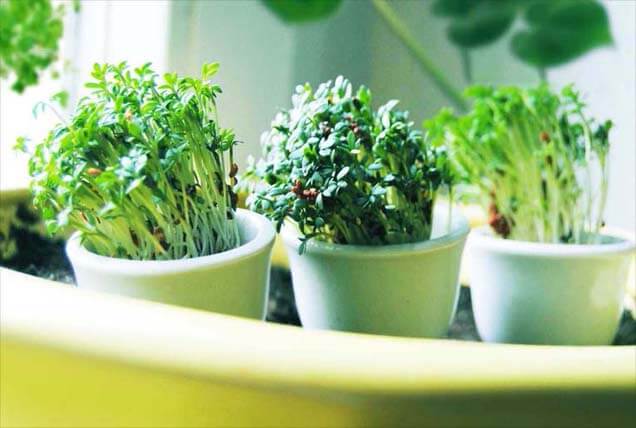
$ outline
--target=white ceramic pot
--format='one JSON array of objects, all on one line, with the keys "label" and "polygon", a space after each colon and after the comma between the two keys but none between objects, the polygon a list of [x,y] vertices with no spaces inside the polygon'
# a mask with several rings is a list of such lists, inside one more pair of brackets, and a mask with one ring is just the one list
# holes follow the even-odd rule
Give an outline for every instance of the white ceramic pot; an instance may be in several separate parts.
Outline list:
[{"label": "white ceramic pot", "polygon": [[454,220],[449,234],[445,214],[436,212],[432,239],[418,243],[383,246],[360,246],[331,244],[314,240],[308,243],[304,254],[298,255],[299,243],[297,231],[292,225],[284,225],[281,234],[289,257],[296,303],[302,324],[305,328],[339,330],[364,333],[419,337],[440,337],[446,335],[457,301],[460,262],[465,240],[469,230],[467,221],[456,209],[453,214]]},{"label": "white ceramic pot", "polygon": [[160,261],[140,261],[99,256],[83,247],[77,234],[68,241],[66,251],[74,270],[76,281],[79,287],[88,289],[227,314],[259,319],[264,319],[269,282],[270,257],[275,235],[275,231],[270,221],[258,214],[238,208],[237,217],[242,246],[217,254],[187,259]]},{"label": "white ceramic pot", "polygon": [[612,343],[622,311],[622,305],[630,264],[633,260],[635,246],[630,238],[618,232],[603,235],[601,245],[546,244],[508,240],[494,236],[488,227],[481,227],[472,231],[467,247],[468,257],[470,261],[472,305],[478,330],[482,339],[491,342],[564,345],[606,345]]}]

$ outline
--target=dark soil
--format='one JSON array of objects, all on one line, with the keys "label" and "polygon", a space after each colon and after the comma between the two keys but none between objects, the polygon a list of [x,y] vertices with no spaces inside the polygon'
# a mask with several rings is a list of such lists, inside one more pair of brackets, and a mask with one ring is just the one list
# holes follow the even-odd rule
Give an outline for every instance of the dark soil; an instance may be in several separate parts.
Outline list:
[{"label": "dark soil", "polygon": [[[0,260],[0,265],[15,270],[40,277],[64,283],[73,283],[74,279],[71,267],[65,255],[63,241],[42,237],[39,233],[23,228],[16,228],[11,230],[11,235],[16,241],[18,250],[16,255],[7,260]],[[295,304],[290,273],[285,269],[273,268],[271,272],[270,290],[266,320],[270,322],[301,326]],[[480,340],[474,321],[469,288],[461,287],[457,310],[453,321],[449,329],[448,337],[454,339],[476,341]],[[629,312],[625,311],[622,316],[621,323],[614,342],[615,345],[636,345],[636,321]],[[17,212],[24,225],[38,221],[28,209],[21,207]]]},{"label": "dark soil", "polygon": [[63,240],[48,238],[33,230],[29,226],[36,225],[39,220],[25,204],[19,204],[16,215],[19,219],[22,227],[11,226],[10,237],[16,241],[17,249],[15,255],[6,260],[0,259],[0,266],[5,267],[25,273],[52,280],[65,283],[73,283],[74,279],[71,266],[65,255]]}]

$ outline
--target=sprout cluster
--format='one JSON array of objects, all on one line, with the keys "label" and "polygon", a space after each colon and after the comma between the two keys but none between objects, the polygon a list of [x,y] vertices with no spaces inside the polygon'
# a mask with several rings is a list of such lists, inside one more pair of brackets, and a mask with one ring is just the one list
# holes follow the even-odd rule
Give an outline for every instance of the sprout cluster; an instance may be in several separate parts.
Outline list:
[{"label": "sprout cluster", "polygon": [[478,187],[483,206],[489,211],[489,224],[502,237],[518,240],[554,243],[597,243],[607,194],[608,180],[607,156],[609,145],[608,135],[612,124],[608,121],[598,125],[584,113],[584,104],[572,86],[567,86],[558,94],[551,91],[547,85],[543,84],[533,89],[474,87],[467,92],[474,100],[473,109],[466,115],[458,118],[446,109],[434,119],[425,123],[431,135],[449,142],[452,162],[466,182]]},{"label": "sprout cluster", "polygon": [[251,208],[268,216],[280,227],[286,219],[293,221],[301,232],[302,252],[307,241],[312,238],[340,244],[383,245],[422,241],[430,238],[433,206],[438,188],[444,184],[450,184],[450,174],[444,150],[427,142],[421,132],[414,129],[407,112],[396,109],[397,101],[391,101],[374,111],[371,105],[371,92],[363,86],[353,93],[351,82],[339,76],[335,81],[321,84],[314,93],[309,83],[298,87],[292,98],[292,109],[278,113],[272,123],[271,130],[262,136],[264,159],[249,168],[246,178],[260,183],[248,202]]},{"label": "sprout cluster", "polygon": [[34,149],[30,162],[35,205],[40,208],[49,231],[53,233],[68,226],[80,231],[85,245],[100,255],[141,260],[186,258],[212,254],[237,247],[240,240],[234,213],[236,199],[231,187],[235,182],[236,166],[231,158],[235,137],[230,130],[219,128],[216,118],[215,99],[222,89],[208,81],[218,69],[218,64],[204,64],[201,79],[165,74],[163,84],[157,84],[157,77],[148,64],[133,70],[124,63],[117,65],[95,65],[92,72],[93,81],[85,85],[93,91],[88,97],[82,99],[69,123],[59,125]]}]

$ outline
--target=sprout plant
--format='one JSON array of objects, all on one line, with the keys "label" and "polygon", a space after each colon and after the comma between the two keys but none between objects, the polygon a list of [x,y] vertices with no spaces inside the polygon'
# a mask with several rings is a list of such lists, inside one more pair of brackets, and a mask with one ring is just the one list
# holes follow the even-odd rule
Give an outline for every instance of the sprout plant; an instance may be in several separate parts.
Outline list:
[{"label": "sprout plant", "polygon": [[438,189],[443,185],[450,184],[450,173],[445,152],[442,147],[435,147],[414,127],[406,112],[396,109],[397,101],[391,101],[374,111],[371,105],[371,92],[363,86],[354,92],[351,83],[341,76],[334,81],[321,84],[314,93],[310,84],[298,86],[292,98],[292,109],[279,113],[272,122],[271,129],[262,136],[264,159],[249,168],[245,178],[260,183],[248,201],[252,209],[264,214],[274,221],[279,229],[285,220],[290,220],[299,228],[301,243],[300,252],[304,251],[307,241],[313,238],[330,243],[362,245],[386,245],[422,241],[430,238],[433,207]]},{"label": "sprout plant", "polygon": [[203,66],[201,79],[165,74],[161,85],[148,64],[133,70],[124,63],[117,65],[95,65],[92,72],[93,81],[86,85],[93,92],[80,101],[72,118],[54,129],[45,140],[35,146],[29,165],[35,204],[41,211],[49,231],[53,233],[69,228],[78,230],[87,248],[100,255],[141,260],[179,259],[207,255],[237,247],[240,240],[234,212],[236,201],[232,188],[237,170],[231,155],[235,141],[232,131],[219,127],[216,115],[216,98],[222,89],[208,80],[217,72],[218,64],[207,64]]},{"label": "sprout plant", "polygon": [[567,86],[558,94],[551,91],[546,84],[530,89],[508,87],[497,89],[479,86],[471,88],[466,93],[475,100],[472,110],[464,117],[456,117],[448,110],[444,110],[434,119],[424,124],[435,139],[448,140],[453,164],[465,181],[477,187],[483,204],[489,214],[489,223],[498,235],[509,239],[549,243],[598,243],[608,185],[608,135],[612,124],[608,121],[598,124],[584,112],[584,105],[578,92],[571,86]]}]

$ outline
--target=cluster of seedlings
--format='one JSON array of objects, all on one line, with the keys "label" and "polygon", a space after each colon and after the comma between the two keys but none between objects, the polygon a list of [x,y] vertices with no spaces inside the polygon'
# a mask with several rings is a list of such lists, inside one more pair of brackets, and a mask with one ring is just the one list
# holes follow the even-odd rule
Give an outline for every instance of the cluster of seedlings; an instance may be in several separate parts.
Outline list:
[{"label": "cluster of seedlings", "polygon": [[391,101],[376,110],[371,106],[371,91],[363,86],[354,91],[351,82],[339,76],[335,81],[323,83],[314,92],[309,84],[298,86],[292,98],[292,109],[277,114],[269,131],[262,136],[264,158],[250,166],[245,178],[257,184],[249,201],[251,208],[268,216],[280,227],[288,219],[298,226],[304,243],[313,238],[339,244],[368,245],[386,245],[420,241],[430,239],[433,207],[440,186],[450,187],[452,179],[447,154],[443,146],[433,144],[414,126],[407,113],[396,108],[397,101]]}]

